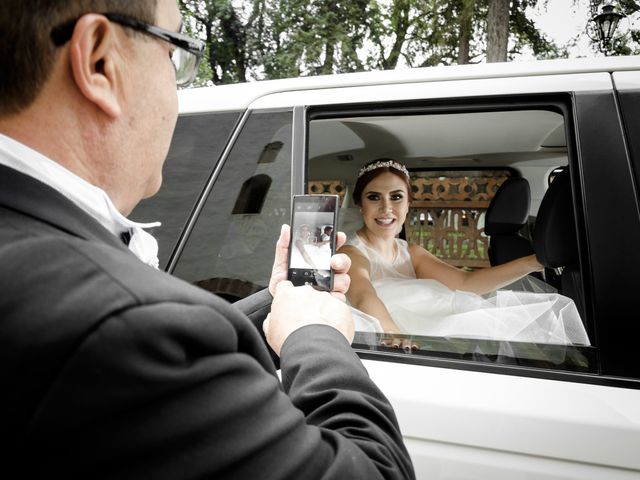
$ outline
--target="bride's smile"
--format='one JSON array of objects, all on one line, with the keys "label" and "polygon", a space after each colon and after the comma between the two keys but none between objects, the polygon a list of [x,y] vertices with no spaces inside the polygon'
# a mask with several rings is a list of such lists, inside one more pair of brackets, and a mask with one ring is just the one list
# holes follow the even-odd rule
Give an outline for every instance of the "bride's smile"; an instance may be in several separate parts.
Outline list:
[{"label": "bride's smile", "polygon": [[375,220],[378,225],[385,226],[392,226],[395,221],[395,219],[393,218],[376,218]]}]

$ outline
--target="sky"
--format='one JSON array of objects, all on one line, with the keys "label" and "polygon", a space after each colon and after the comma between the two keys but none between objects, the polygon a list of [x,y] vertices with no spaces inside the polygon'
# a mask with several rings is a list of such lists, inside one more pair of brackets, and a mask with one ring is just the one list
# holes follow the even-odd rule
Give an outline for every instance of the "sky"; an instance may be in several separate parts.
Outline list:
[{"label": "sky", "polygon": [[[578,35],[585,37],[585,28],[589,18],[589,2],[586,0],[582,0],[573,5],[573,0],[549,0],[546,9],[541,5],[534,9],[527,10],[527,16],[533,20],[540,30],[559,45],[564,45]],[[571,56],[592,56],[592,51],[588,46],[588,38],[583,41],[574,49],[570,51]]]}]

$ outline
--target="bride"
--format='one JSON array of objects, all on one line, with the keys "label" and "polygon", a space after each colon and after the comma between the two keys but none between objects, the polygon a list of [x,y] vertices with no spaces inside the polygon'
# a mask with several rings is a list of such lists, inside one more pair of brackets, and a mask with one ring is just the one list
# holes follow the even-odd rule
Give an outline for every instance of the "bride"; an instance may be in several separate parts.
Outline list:
[{"label": "bride", "polygon": [[[589,344],[581,319],[571,299],[555,293],[538,293],[498,290],[531,273],[544,270],[534,255],[526,256],[501,265],[470,271],[466,271],[449,265],[418,245],[409,243],[397,237],[402,228],[412,199],[409,174],[405,166],[396,160],[384,159],[368,163],[360,170],[353,193],[354,203],[360,207],[363,225],[339,251],[351,257],[352,265],[350,269],[351,284],[346,297],[354,309],[357,330],[413,335],[485,338],[503,340],[566,344],[570,343]],[[400,341],[394,339],[394,346],[400,346]]]}]

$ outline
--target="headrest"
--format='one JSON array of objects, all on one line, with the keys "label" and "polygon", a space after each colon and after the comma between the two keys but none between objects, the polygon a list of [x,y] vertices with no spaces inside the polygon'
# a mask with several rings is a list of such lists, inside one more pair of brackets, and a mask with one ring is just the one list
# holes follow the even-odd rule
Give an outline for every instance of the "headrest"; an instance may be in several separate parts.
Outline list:
[{"label": "headrest", "polygon": [[555,177],[544,196],[539,209],[534,230],[534,251],[539,261],[546,267],[562,267],[574,263],[578,257],[574,212],[569,171],[566,169]]},{"label": "headrest", "polygon": [[514,233],[521,229],[526,222],[529,214],[530,206],[530,189],[528,181],[523,178],[510,177],[504,182],[500,186],[496,192],[486,212],[484,233],[487,235],[494,235]]}]

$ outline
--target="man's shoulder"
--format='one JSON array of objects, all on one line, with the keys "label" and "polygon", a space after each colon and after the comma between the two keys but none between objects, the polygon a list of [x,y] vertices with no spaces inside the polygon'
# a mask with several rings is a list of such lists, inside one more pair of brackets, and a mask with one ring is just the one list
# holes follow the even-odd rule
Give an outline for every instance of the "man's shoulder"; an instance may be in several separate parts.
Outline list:
[{"label": "man's shoulder", "polygon": [[[210,320],[210,329],[229,333],[254,329],[246,317],[226,301],[190,284],[144,264],[127,251],[69,235],[23,235],[0,247],[0,285],[6,285],[0,305],[0,336],[14,339],[15,353],[5,352],[8,356],[17,355],[26,348],[40,350],[43,356],[69,355],[93,333],[106,329],[125,332],[137,324],[147,323],[159,331],[171,331],[172,326],[196,323],[203,326]],[[202,328],[193,328],[195,333]]]},{"label": "man's shoulder", "polygon": [[175,277],[146,265],[125,248],[121,249],[96,241],[88,240],[53,230],[48,232],[15,231],[8,233],[4,231],[0,236],[4,241],[0,249],[0,261],[4,265],[0,277],[11,278],[11,291],[21,291],[41,304],[51,301],[57,296],[62,299],[69,299],[69,308],[78,309],[89,308],[95,313],[91,316],[109,315],[109,312],[155,302],[198,303],[226,310],[224,301]]},{"label": "man's shoulder", "polygon": [[174,312],[182,307],[191,315],[216,316],[230,327],[235,330],[242,330],[252,326],[245,316],[225,300],[166,273],[144,264],[123,245],[113,242],[103,242],[100,238],[88,239],[22,213],[10,214],[0,220],[0,284],[5,286],[2,297],[7,301],[0,301],[0,316],[4,321],[5,333],[20,336],[30,329],[45,334],[54,326],[65,339],[81,338],[89,331],[116,318],[132,321],[148,307],[153,307],[156,317],[178,322],[187,320],[176,316]]}]

